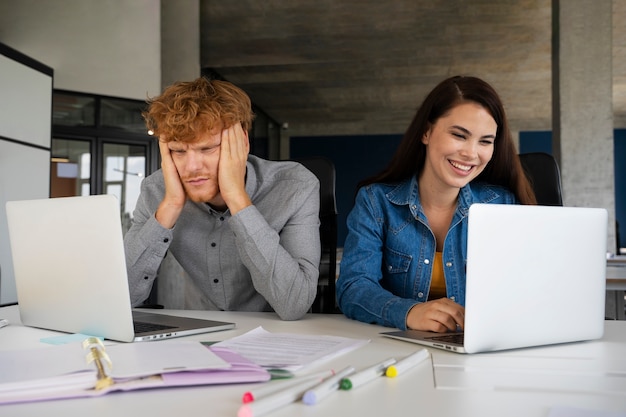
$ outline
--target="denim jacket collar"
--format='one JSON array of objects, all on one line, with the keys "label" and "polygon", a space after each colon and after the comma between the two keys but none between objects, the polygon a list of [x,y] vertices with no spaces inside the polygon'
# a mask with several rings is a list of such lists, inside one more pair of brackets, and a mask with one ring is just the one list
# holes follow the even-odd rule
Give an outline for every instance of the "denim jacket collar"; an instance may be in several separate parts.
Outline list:
[{"label": "denim jacket collar", "polygon": [[[417,175],[414,175],[410,181],[403,181],[385,195],[390,203],[397,205],[409,205],[409,209],[413,217],[417,219],[425,220],[425,215],[423,211],[419,196],[419,189]],[[470,205],[477,202],[482,203],[488,203],[498,198],[498,194],[494,189],[489,189],[483,192],[479,201],[476,201],[471,189],[471,182],[460,189],[457,206],[453,222],[455,222],[467,216]]]}]

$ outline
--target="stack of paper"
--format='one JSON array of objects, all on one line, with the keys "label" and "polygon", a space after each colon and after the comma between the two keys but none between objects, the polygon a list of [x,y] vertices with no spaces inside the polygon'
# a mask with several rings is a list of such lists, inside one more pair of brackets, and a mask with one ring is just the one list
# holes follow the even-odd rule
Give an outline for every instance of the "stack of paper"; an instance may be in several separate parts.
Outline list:
[{"label": "stack of paper", "polygon": [[279,333],[271,333],[259,327],[245,334],[216,344],[215,346],[224,347],[236,352],[255,363],[266,368],[278,368],[295,371],[329,360],[369,343],[368,339],[355,339],[343,337],[323,335],[311,335]]},{"label": "stack of paper", "polygon": [[[184,341],[162,341],[157,343],[135,343],[99,347],[92,343],[87,350],[82,344],[75,343],[58,346],[16,351],[3,351],[0,358],[0,404],[55,399],[97,396],[113,391],[122,391],[179,386],[221,384],[266,381],[270,379],[270,374],[263,368],[227,349],[216,347],[209,348],[198,342]],[[97,384],[105,379],[110,382]]]}]

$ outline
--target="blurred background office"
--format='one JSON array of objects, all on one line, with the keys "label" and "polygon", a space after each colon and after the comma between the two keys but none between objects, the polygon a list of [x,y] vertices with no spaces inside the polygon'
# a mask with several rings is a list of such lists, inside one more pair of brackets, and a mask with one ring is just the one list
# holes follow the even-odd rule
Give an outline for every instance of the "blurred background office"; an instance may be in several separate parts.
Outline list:
[{"label": "blurred background office", "polygon": [[[542,151],[554,155],[561,168],[564,205],[606,207],[613,227],[606,240],[609,251],[618,254],[626,239],[626,24],[626,2],[615,0],[386,0],[282,0],[269,2],[249,0],[0,0],[0,44],[53,69],[49,189],[51,196],[110,193],[120,197],[123,224],[129,223],[141,180],[159,167],[155,141],[147,135],[140,114],[145,100],[176,80],[189,80],[203,74],[232,81],[251,95],[257,116],[251,137],[253,153],[271,159],[290,159],[324,155],[335,164],[338,219],[337,242],[340,249],[346,234],[345,217],[350,209],[357,181],[379,170],[388,161],[424,94],[443,78],[456,74],[473,74],[488,80],[501,93],[520,152]],[[14,291],[5,277],[0,283],[0,303],[12,301]],[[0,187],[16,180],[0,170]],[[13,140],[0,132],[0,142]]]}]

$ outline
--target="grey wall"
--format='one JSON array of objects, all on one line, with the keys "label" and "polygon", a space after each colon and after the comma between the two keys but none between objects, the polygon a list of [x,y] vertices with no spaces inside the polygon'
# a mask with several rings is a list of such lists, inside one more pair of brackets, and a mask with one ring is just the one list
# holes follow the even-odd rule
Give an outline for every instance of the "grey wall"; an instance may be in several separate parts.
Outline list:
[{"label": "grey wall", "polygon": [[157,0],[108,1],[94,0],[0,0],[0,41],[17,50],[53,68],[55,72],[54,88],[142,100],[161,91],[161,2]]},{"label": "grey wall", "polygon": [[7,201],[49,197],[50,146],[51,142],[51,105],[53,77],[51,68],[41,68],[29,59],[3,46],[0,50],[0,304],[17,302],[17,297],[9,239],[5,205]]}]

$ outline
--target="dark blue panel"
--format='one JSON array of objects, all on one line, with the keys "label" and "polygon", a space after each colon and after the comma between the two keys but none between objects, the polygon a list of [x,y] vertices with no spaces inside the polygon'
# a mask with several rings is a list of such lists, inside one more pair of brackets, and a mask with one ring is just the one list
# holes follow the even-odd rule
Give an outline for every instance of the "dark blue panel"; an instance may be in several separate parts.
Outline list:
[{"label": "dark blue panel", "polygon": [[616,129],[614,132],[614,147],[615,193],[616,225],[618,231],[617,238],[618,248],[622,248],[626,247],[626,129]]},{"label": "dark blue panel", "polygon": [[519,153],[543,152],[552,155],[552,131],[528,131],[519,133]]},{"label": "dark blue panel", "polygon": [[336,187],[338,218],[338,246],[342,248],[347,234],[346,219],[349,212],[353,206],[357,183],[367,177],[375,174],[382,170],[390,160],[402,137],[401,135],[373,135],[371,136],[340,136],[318,137],[291,137],[290,142],[290,158],[297,158],[311,156],[325,156],[334,162],[336,170]]}]

